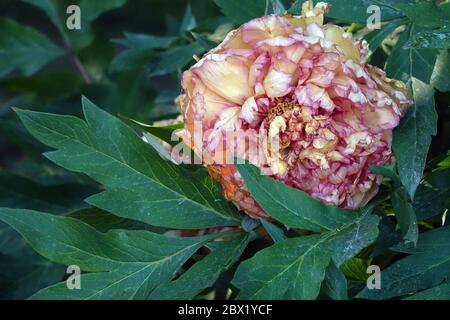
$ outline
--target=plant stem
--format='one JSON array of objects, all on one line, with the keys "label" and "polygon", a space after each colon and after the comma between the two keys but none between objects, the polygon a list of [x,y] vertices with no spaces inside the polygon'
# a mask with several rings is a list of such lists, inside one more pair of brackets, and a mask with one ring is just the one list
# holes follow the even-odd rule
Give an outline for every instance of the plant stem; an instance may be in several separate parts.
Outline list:
[{"label": "plant stem", "polygon": [[89,74],[82,64],[78,57],[74,54],[73,56],[73,60],[76,67],[86,84],[91,84],[92,82],[92,81]]}]

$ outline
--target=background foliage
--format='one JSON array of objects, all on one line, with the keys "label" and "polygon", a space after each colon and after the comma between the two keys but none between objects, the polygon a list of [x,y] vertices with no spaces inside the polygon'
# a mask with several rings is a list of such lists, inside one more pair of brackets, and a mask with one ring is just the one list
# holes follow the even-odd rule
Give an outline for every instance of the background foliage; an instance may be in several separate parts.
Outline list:
[{"label": "background foliage", "polygon": [[[326,205],[263,175],[250,165],[240,165],[239,169],[254,197],[264,209],[284,225],[248,219],[222,198],[220,189],[200,166],[178,167],[162,159],[157,137],[165,140],[177,126],[159,127],[151,126],[155,121],[175,118],[178,114],[173,100],[180,93],[180,73],[205,52],[217,45],[231,29],[248,20],[269,13],[283,14],[285,10],[298,15],[303,1],[275,0],[194,0],[188,1],[138,0],[67,1],[63,0],[2,0],[0,5],[0,208],[0,292],[1,299],[232,299],[236,298],[257,299],[450,299],[450,228],[447,216],[450,196],[450,54],[450,5],[449,1],[379,0],[332,0],[328,21],[347,27],[354,35],[367,39],[371,52],[370,63],[384,69],[389,76],[406,82],[415,101],[414,106],[395,131],[393,147],[397,162],[396,167],[378,167],[371,170],[387,177],[379,194],[366,208],[351,213]],[[82,30],[72,32],[65,27],[66,7],[75,3],[82,9]],[[66,265],[79,265],[83,272],[81,290],[68,290],[64,282]],[[383,269],[381,290],[366,289],[367,265],[377,264]],[[366,29],[367,7],[373,3],[381,7],[382,29],[371,31]],[[190,237],[173,237],[175,229],[197,229],[222,230],[224,226],[241,228]],[[145,128],[130,119],[149,124]]]}]

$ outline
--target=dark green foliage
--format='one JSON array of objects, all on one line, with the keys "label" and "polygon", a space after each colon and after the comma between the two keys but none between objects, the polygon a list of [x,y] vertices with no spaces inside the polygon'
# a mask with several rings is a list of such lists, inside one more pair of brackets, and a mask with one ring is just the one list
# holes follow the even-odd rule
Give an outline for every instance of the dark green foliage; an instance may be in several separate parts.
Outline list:
[{"label": "dark green foliage", "polygon": [[[450,229],[448,213],[450,201],[450,168],[448,128],[450,124],[450,6],[448,1],[408,0],[327,0],[331,6],[326,21],[343,26],[357,38],[365,38],[371,53],[369,63],[379,66],[391,77],[405,82],[415,103],[394,133],[393,146],[396,162],[391,166],[370,168],[384,177],[381,193],[364,208],[352,211],[326,205],[299,191],[261,174],[257,168],[249,164],[236,165],[251,195],[274,220],[260,220],[247,217],[224,198],[221,189],[201,166],[177,165],[167,160],[168,154],[161,141],[175,146],[174,134],[184,126],[179,121],[163,123],[157,121],[175,119],[179,113],[174,101],[179,94],[182,72],[206,52],[218,45],[228,32],[249,20],[267,14],[300,13],[303,0],[132,0],[23,0],[5,2],[0,8],[5,14],[0,23],[0,299],[196,299],[200,298],[275,299],[430,299],[450,299]],[[66,28],[67,5],[79,5],[82,14],[80,31]],[[365,27],[369,5],[378,5],[381,11],[382,29],[370,30]],[[68,290],[66,268],[72,264],[81,267],[81,290]],[[381,289],[367,289],[366,284],[370,264],[381,267]]]}]

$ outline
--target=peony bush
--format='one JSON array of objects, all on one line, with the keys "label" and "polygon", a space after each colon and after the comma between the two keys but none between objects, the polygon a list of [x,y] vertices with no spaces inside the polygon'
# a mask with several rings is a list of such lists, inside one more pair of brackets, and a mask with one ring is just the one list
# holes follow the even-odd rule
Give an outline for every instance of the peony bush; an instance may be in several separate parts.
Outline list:
[{"label": "peony bush", "polygon": [[[0,18],[0,62],[0,108],[0,299],[145,300],[231,300],[240,299],[273,300],[450,299],[450,231],[448,213],[450,194],[449,125],[450,59],[449,51],[450,5],[449,1],[343,1],[237,0],[191,1],[181,17],[161,19],[177,11],[172,5],[154,4],[151,22],[140,14],[148,11],[148,1],[105,0],[94,6],[82,1],[41,3],[37,1],[16,2],[10,18]],[[83,27],[75,32],[63,26],[69,4],[81,7]],[[30,26],[22,8],[41,10],[46,20],[38,27]],[[125,25],[128,31],[146,27],[145,33],[126,33],[115,39]],[[54,30],[49,36],[38,30]]]}]

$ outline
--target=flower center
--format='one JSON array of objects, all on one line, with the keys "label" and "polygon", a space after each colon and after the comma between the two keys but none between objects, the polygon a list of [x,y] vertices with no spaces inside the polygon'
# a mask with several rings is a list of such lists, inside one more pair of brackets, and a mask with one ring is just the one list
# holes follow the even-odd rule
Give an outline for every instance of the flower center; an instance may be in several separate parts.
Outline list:
[{"label": "flower center", "polygon": [[277,100],[277,104],[269,110],[268,119],[269,119],[269,123],[277,116],[283,116],[289,115],[295,110],[300,110],[300,107],[298,103],[293,101],[288,102],[278,101]]},{"label": "flower center", "polygon": [[[320,114],[308,107],[301,106],[295,101],[276,101],[275,106],[270,109],[268,113],[268,126],[269,140],[273,141],[277,140],[279,144],[279,153],[271,156],[276,158],[275,165],[282,168],[279,163],[284,163],[284,167],[292,165],[299,161],[310,167],[328,168],[329,164],[326,158],[326,154],[335,146],[338,141],[337,137],[330,129],[330,117],[325,115]],[[276,169],[278,173],[283,174],[284,170]]]}]

